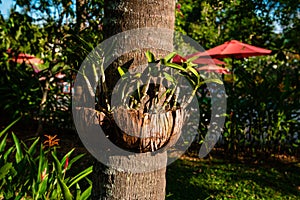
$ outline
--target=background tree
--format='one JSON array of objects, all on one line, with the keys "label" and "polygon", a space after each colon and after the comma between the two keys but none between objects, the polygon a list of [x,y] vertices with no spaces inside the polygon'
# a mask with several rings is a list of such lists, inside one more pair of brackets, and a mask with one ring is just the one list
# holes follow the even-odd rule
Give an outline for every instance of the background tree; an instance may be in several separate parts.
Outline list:
[{"label": "background tree", "polygon": [[[90,1],[84,5],[87,13],[81,13],[81,18],[85,14],[83,23],[89,26],[77,32],[76,9],[72,1],[24,1],[20,0],[15,2],[8,19],[2,19],[1,35],[3,39],[1,51],[4,55],[5,60],[2,65],[8,65],[2,69],[9,80],[3,81],[1,93],[4,99],[2,102],[6,112],[15,112],[14,116],[21,114],[30,118],[39,119],[37,133],[54,128],[71,127],[70,96],[62,94],[58,84],[61,80],[56,77],[57,73],[62,73],[66,75],[62,80],[72,83],[72,77],[89,51],[102,39],[102,25],[103,1],[99,0]],[[7,63],[7,60],[11,60],[12,55],[7,55],[7,48],[17,56],[19,52],[34,55],[43,60],[44,64],[37,66],[39,73],[34,73],[32,68],[27,65],[21,65],[13,62]],[[16,74],[26,74],[27,79],[19,79]],[[14,77],[21,81],[24,80],[23,84],[8,77]],[[29,88],[21,92],[18,88]],[[36,85],[25,84],[26,81]],[[56,104],[59,100],[62,104]],[[46,121],[47,127],[44,126]]]},{"label": "background tree", "polygon": [[[176,10],[176,30],[188,35],[197,41],[207,49],[220,44],[230,39],[236,39],[273,50],[273,55],[266,57],[260,57],[234,61],[237,66],[235,73],[236,88],[234,94],[231,88],[232,77],[225,75],[224,79],[229,99],[227,118],[224,131],[218,145],[227,152],[234,150],[235,154],[249,155],[257,159],[257,155],[272,156],[283,153],[299,156],[299,118],[299,91],[300,84],[299,63],[299,2],[291,0],[253,0],[249,1],[243,0],[228,1],[220,0],[179,0]],[[65,81],[71,81],[86,55],[98,44],[105,38],[125,30],[152,25],[164,27],[170,25],[173,19],[170,13],[174,11],[174,2],[134,1],[106,1],[106,9],[107,17],[104,21],[104,0],[86,0],[84,5],[80,1],[60,0],[47,1],[43,0],[19,0],[15,2],[8,18],[0,16],[0,66],[0,96],[1,122],[23,116],[25,127],[29,124],[36,129],[37,118],[42,120],[44,126],[42,133],[53,133],[53,127],[58,128],[72,125],[70,112],[58,110],[57,97],[61,97],[55,75],[61,72],[66,73]],[[8,49],[17,54],[22,52],[35,55],[45,61],[40,73],[36,74],[31,66],[12,62],[13,55],[8,53]],[[207,125],[209,121],[210,99],[208,91],[200,91],[203,95],[199,98],[204,108],[205,116],[200,119],[206,122],[200,126],[200,140],[206,133]],[[100,177],[117,177],[116,173],[110,176],[97,176],[98,180],[94,181],[95,196],[105,196],[108,188],[101,183],[109,181]],[[135,58],[131,67],[147,62],[142,59],[145,52],[140,52],[135,55],[129,54],[122,57],[128,60]],[[156,182],[153,190],[160,188],[159,193],[163,197],[164,177],[160,183]],[[114,63],[107,74],[116,73],[116,69],[119,65]],[[118,11],[111,5],[120,5],[120,3],[128,3]],[[76,12],[76,6],[79,14],[79,5],[83,5],[84,12],[80,12],[81,20]],[[231,69],[231,59],[224,59],[227,68]],[[115,194],[120,189],[124,191],[131,188],[114,187]],[[153,50],[157,57],[163,56],[165,52],[160,52]],[[69,96],[63,105],[70,106]],[[108,168],[97,168],[106,174]],[[132,6],[134,11],[124,11]],[[154,180],[155,174],[147,174]],[[118,177],[123,180],[128,174]],[[95,174],[100,174],[95,166]],[[233,136],[230,129],[235,129]],[[102,26],[105,21],[107,26]],[[114,21],[114,17],[119,20]]]},{"label": "background tree", "polygon": [[[192,2],[184,1],[178,1],[181,13],[177,13],[176,30],[183,32],[196,40],[207,49],[213,47],[231,39],[235,39],[258,46],[265,47],[273,50],[273,56],[252,58],[241,60],[235,60],[236,69],[235,74],[235,81],[238,88],[233,92],[231,86],[232,77],[225,75],[225,81],[228,98],[228,116],[223,136],[219,144],[227,150],[231,150],[237,154],[238,152],[250,154],[264,152],[268,155],[272,152],[297,152],[298,143],[296,127],[299,127],[299,113],[296,108],[299,104],[291,99],[298,98],[299,94],[295,89],[299,87],[299,73],[294,70],[298,63],[298,52],[296,48],[299,40],[295,41],[291,38],[299,38],[295,35],[298,26],[299,18],[299,4],[291,1],[245,1],[241,0],[233,1],[212,0]],[[204,121],[200,127],[202,138],[205,134],[206,126]],[[203,112],[209,116],[209,102],[204,108]],[[223,59],[227,62],[226,67],[230,69],[232,64],[230,59]],[[205,95],[200,98],[203,103],[209,99]],[[203,121],[210,120],[204,116]],[[233,135],[229,132],[234,128]],[[288,101],[290,95],[294,96]],[[273,129],[269,127],[278,127]]]}]

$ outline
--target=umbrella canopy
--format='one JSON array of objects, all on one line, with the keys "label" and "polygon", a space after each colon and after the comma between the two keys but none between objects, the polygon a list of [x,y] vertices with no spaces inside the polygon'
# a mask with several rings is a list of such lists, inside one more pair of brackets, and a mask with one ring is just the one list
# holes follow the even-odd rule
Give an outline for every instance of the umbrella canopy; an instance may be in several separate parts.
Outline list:
[{"label": "umbrella canopy", "polygon": [[[222,61],[215,58],[213,58],[213,59],[208,56],[206,57],[201,57],[196,59],[192,61],[192,63],[199,64],[210,64],[225,65],[226,63]],[[188,61],[186,60],[190,58],[195,54],[192,54],[185,57],[181,57],[180,55],[175,55],[172,61],[173,63],[182,64],[182,62]]]},{"label": "umbrella canopy", "polygon": [[201,57],[193,61],[192,62],[196,64],[210,64],[221,65],[225,65],[226,63],[222,61],[215,58],[211,58]]},{"label": "umbrella canopy", "polygon": [[[212,59],[207,57],[207,58],[202,57],[197,59],[193,61],[191,61],[195,64],[204,64],[207,66],[200,67],[195,69],[200,70],[204,70],[208,72],[214,72],[222,74],[226,74],[229,73],[228,69],[217,66],[216,64],[223,65],[227,64],[226,63],[217,59]],[[177,64],[181,64],[186,61],[187,61],[188,57],[189,58],[193,56],[182,57],[179,55],[175,55],[173,59],[172,58],[172,62]]]},{"label": "umbrella canopy", "polygon": [[206,51],[205,54],[210,56],[213,58],[225,58],[229,57],[238,59],[240,58],[244,58],[254,56],[268,55],[271,54],[271,50],[266,49],[254,46],[240,42],[236,40],[230,40],[221,45],[215,47]]},{"label": "umbrella canopy", "polygon": [[208,65],[196,68],[199,71],[214,72],[215,72],[219,74],[230,74],[230,71],[226,68],[225,68],[215,65],[211,64],[213,65]]},{"label": "umbrella canopy", "polygon": [[43,60],[32,55],[24,53],[19,53],[17,56],[17,57],[12,53],[11,49],[8,49],[7,52],[8,53],[12,54],[12,58],[10,60],[17,63],[21,64],[24,63],[32,66],[34,70],[35,73],[39,73],[40,71],[36,65],[42,64],[44,63]]},{"label": "umbrella canopy", "polygon": [[19,53],[17,57],[13,57],[12,59],[13,61],[21,64],[21,63],[25,62],[27,64],[43,64],[43,60],[36,57],[35,56],[23,53]]},{"label": "umbrella canopy", "polygon": [[212,57],[205,52],[198,52],[191,54],[184,57],[186,59],[188,59],[194,57],[200,57],[198,58],[193,61],[192,62],[196,64],[212,64],[221,65],[225,65],[226,63],[222,61],[215,58],[210,58]]}]

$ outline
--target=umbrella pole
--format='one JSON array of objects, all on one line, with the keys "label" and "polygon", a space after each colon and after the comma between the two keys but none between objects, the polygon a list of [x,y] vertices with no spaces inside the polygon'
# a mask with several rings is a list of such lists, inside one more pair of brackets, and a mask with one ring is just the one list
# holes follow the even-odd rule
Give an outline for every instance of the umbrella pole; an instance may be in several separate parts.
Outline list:
[{"label": "umbrella pole", "polygon": [[[235,135],[236,132],[235,127],[236,129],[235,116],[235,105],[233,105],[231,112],[232,113],[231,122],[231,127],[230,132],[231,138],[233,138],[237,135]],[[232,98],[235,98],[235,79],[234,72],[235,68],[234,61],[234,57],[232,57],[232,95],[231,93]],[[232,154],[232,155],[234,159],[237,152],[235,151],[237,150],[236,147],[236,145],[237,144],[233,143],[233,147],[231,147],[232,149],[230,150]]]},{"label": "umbrella pole", "polygon": [[235,87],[234,72],[235,67],[234,64],[234,59],[232,56],[232,91],[236,90],[234,89]]}]

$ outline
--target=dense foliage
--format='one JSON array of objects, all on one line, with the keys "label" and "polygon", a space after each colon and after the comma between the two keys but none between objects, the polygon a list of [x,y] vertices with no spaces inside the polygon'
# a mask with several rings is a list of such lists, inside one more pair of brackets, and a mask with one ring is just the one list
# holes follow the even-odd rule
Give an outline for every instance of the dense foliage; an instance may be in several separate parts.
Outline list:
[{"label": "dense foliage", "polygon": [[[264,152],[268,155],[272,153],[296,153],[299,148],[299,75],[299,30],[300,25],[299,14],[299,4],[291,0],[274,1],[238,0],[233,1],[213,0],[179,0],[176,8],[176,30],[188,35],[198,42],[206,49],[216,46],[230,39],[234,39],[273,50],[272,56],[250,58],[243,60],[235,60],[236,69],[234,79],[229,75],[224,76],[228,99],[227,120],[219,145],[232,153],[245,152],[249,153]],[[35,120],[38,125],[37,133],[41,132],[43,126],[68,127],[72,126],[70,111],[70,94],[61,93],[60,81],[69,82],[72,88],[73,78],[82,61],[90,50],[102,41],[103,7],[103,0],[83,1],[54,0],[50,1],[17,0],[14,5],[8,18],[0,17],[0,35],[1,39],[0,50],[1,55],[0,60],[0,98],[1,112],[7,113],[7,118],[14,119],[21,115]],[[210,100],[204,91],[199,92],[204,95],[199,97],[203,114],[202,122],[200,126],[200,143],[205,134],[209,118]],[[44,64],[37,66],[41,72],[36,73],[33,67],[27,64],[12,62],[19,52],[34,55],[43,60]],[[226,67],[230,69],[232,64],[232,59],[225,59]],[[60,73],[66,74],[64,78],[58,78]],[[232,80],[236,88],[233,90]]]},{"label": "dense foliage", "polygon": [[[227,68],[232,69],[232,63],[235,65],[234,75],[223,75],[227,96],[227,110],[224,130],[218,144],[224,151],[227,156],[249,155],[253,157],[260,154],[267,157],[277,154],[299,155],[300,136],[299,132],[300,124],[300,75],[298,70],[300,62],[300,4],[293,0],[229,0],[178,0],[176,7],[176,30],[191,37],[207,50],[228,40],[234,39],[272,50],[272,55],[236,60],[224,59]],[[72,127],[70,108],[72,86],[76,73],[87,54],[103,40],[102,32],[103,18],[103,0],[15,0],[9,16],[5,18],[0,14],[0,111],[4,121],[13,121],[20,118],[30,121],[36,128],[38,134],[52,133],[54,127],[59,129]],[[39,138],[31,141],[20,141],[15,134],[7,134],[5,130],[0,133],[0,198],[8,199],[25,197],[35,199],[72,199],[85,199],[89,197],[92,183],[86,176],[93,170],[89,167],[81,172],[69,168],[83,155],[74,156],[71,160],[72,150],[65,155],[59,155],[57,149],[48,142],[43,144]],[[171,182],[181,181],[180,189],[177,185],[168,184],[168,199],[188,199],[178,194],[183,185],[191,184],[193,190],[187,194],[193,194],[195,198],[237,198],[242,199],[266,197],[280,199],[287,199],[299,196],[299,173],[294,178],[290,169],[258,169],[249,166],[244,172],[240,166],[222,165],[218,167],[183,163],[179,162],[175,177],[168,177]],[[202,116],[197,143],[202,143],[210,121],[211,100],[208,90],[204,87],[199,87],[198,96]],[[43,64],[29,64],[25,62],[16,62],[16,57],[23,53],[33,55],[42,60]],[[70,83],[69,93],[62,92],[61,82]],[[195,192],[196,186],[204,188],[207,193]],[[263,182],[272,186],[261,186],[261,176],[267,177]],[[290,181],[297,185],[286,188]],[[243,178],[240,182],[232,177],[239,178],[242,173]],[[180,171],[184,169],[188,176]],[[48,139],[55,142],[50,135]]]},{"label": "dense foliage", "polygon": [[[226,67],[232,69],[232,64],[235,64],[234,77],[225,75],[224,80],[228,96],[227,103],[227,117],[224,130],[219,145],[227,150],[229,156],[235,156],[240,153],[247,153],[252,155],[256,153],[263,153],[268,156],[273,153],[299,153],[299,109],[300,105],[299,98],[299,82],[300,78],[298,70],[299,64],[299,34],[295,34],[299,27],[299,17],[300,5],[292,1],[248,1],[244,0],[228,1],[213,0],[203,1],[189,1],[184,0],[178,1],[177,10],[176,29],[186,34],[196,40],[206,49],[211,48],[231,39],[239,40],[254,45],[267,48],[272,50],[272,56],[257,57],[240,60],[225,59]],[[202,95],[200,99],[203,115],[200,128],[200,140],[204,137],[210,117],[210,99]]]},{"label": "dense foliage", "polygon": [[[78,171],[74,170],[70,170],[73,165],[78,165],[78,160],[84,156],[84,153],[71,158],[74,148],[66,154],[59,158],[56,148],[59,147],[59,141],[56,137],[48,136],[46,140],[42,143],[40,137],[29,142],[31,143],[28,147],[25,141],[20,141],[14,133],[8,135],[7,130],[21,118],[19,118],[6,128],[0,132],[0,137],[1,141],[0,146],[0,184],[1,188],[0,195],[0,199],[19,199],[23,198],[30,199],[73,199],[73,197],[83,200],[89,198],[92,186],[91,182],[87,177],[92,171],[92,166]],[[9,138],[13,140],[14,145],[8,144]]]},{"label": "dense foliage", "polygon": [[[0,104],[2,109],[10,116],[14,118],[20,115],[38,120],[39,127],[37,131],[40,134],[42,126],[46,123],[56,127],[70,127],[71,122],[70,113],[70,94],[62,93],[62,86],[58,82],[68,82],[72,88],[72,81],[76,71],[87,54],[102,38],[101,30],[102,10],[103,1],[91,1],[80,8],[75,7],[72,2],[56,0],[54,1],[24,1],[20,0],[15,2],[8,19],[0,18],[1,56],[1,66],[0,73],[4,75],[0,79],[0,93],[1,99]],[[43,64],[38,65],[13,62],[20,52],[35,56],[43,60]],[[74,12],[78,9],[85,9],[85,22],[77,23]],[[59,74],[65,74],[63,78],[59,78]],[[39,72],[34,72],[37,67]]]}]

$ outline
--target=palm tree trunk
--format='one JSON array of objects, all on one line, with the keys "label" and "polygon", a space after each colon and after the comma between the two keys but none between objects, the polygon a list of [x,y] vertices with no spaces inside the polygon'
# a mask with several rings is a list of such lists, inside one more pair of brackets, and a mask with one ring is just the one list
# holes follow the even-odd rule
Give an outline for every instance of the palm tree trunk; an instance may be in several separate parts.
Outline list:
[{"label": "palm tree trunk", "polygon": [[[127,156],[116,156],[111,159],[111,164],[116,166],[115,168],[105,166],[97,161],[94,166],[92,199],[118,200],[123,199],[157,199],[155,200],[165,199],[165,190],[166,182],[165,177],[167,161],[167,156],[166,152],[160,154],[154,158],[150,150],[146,150],[142,153],[136,155],[131,158]],[[104,33],[104,37],[107,38],[121,32],[134,29],[148,27],[154,27],[170,29],[172,31],[174,30],[175,12],[175,0],[169,0],[161,1],[145,0],[105,0],[105,7]],[[144,54],[147,49],[142,50],[124,55],[110,66],[106,71],[106,77],[107,85],[113,88],[119,77],[116,77],[117,71],[117,67],[121,66],[129,61],[133,60],[130,64],[129,68],[133,69],[140,65],[148,63]],[[150,159],[151,163],[160,165],[161,166],[144,172],[121,171],[117,169],[117,165],[132,165],[132,163],[126,163],[129,161]],[[109,128],[107,131],[114,135],[127,144],[124,145],[130,148],[131,144],[129,140],[124,140],[121,134],[114,128]],[[159,57],[167,54],[168,52],[156,49],[150,50]],[[174,38],[170,37],[167,42],[172,46]],[[174,117],[172,126],[175,126],[176,122],[174,115],[169,116]],[[140,168],[144,164],[141,160],[137,167]],[[170,137],[169,134],[164,137]],[[147,40],[146,34],[144,39]]]},{"label": "palm tree trunk", "polygon": [[[113,168],[109,168],[101,163],[97,162],[94,165],[93,187],[92,198],[96,200],[103,199],[107,200],[132,199],[156,199],[158,200],[165,199],[165,193],[166,181],[165,176],[166,170],[165,166],[160,169],[152,171],[139,173],[135,173],[117,170]],[[167,158],[165,153],[160,156],[156,158],[156,162],[162,165],[166,165]],[[126,162],[131,158],[119,156],[114,158],[115,161],[120,164]],[[145,156],[151,157],[151,154],[145,155],[139,154],[141,159],[145,159]],[[138,159],[136,156],[132,159]]]}]

